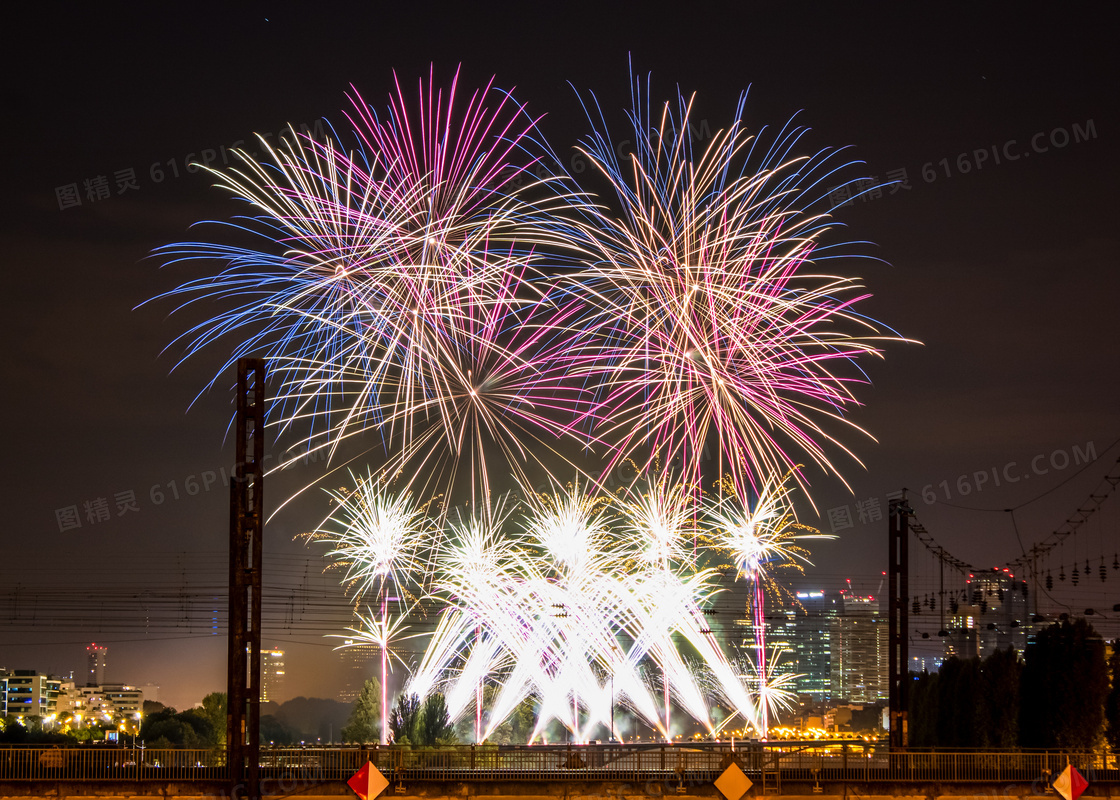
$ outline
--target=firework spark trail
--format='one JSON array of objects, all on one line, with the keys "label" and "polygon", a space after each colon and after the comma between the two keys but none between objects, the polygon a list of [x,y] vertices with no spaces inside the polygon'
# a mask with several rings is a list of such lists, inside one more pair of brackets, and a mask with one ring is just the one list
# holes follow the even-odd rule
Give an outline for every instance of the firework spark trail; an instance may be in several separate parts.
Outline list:
[{"label": "firework spark trail", "polygon": [[322,524],[304,538],[325,543],[331,548],[325,555],[337,566],[347,571],[343,581],[358,603],[367,593],[383,595],[388,584],[407,592],[406,587],[414,582],[422,566],[422,553],[428,549],[437,530],[431,523],[424,507],[415,503],[408,493],[389,494],[380,480],[371,474],[361,477],[351,474],[354,489],[346,491],[329,491],[335,507]]},{"label": "firework spark trail", "polygon": [[[638,671],[642,664],[655,665],[663,677],[677,706],[712,732],[717,730],[707,692],[694,665],[681,656],[681,641],[699,658],[716,697],[758,729],[761,715],[782,696],[780,687],[770,687],[760,678],[759,702],[714,639],[703,612],[721,590],[717,569],[702,566],[679,541],[697,525],[701,561],[731,557],[738,571],[761,588],[775,567],[805,557],[797,541],[811,535],[792,518],[788,488],[780,483],[768,488],[750,509],[726,496],[693,510],[689,488],[659,480],[642,496],[634,488],[620,498],[594,498],[577,485],[532,497],[522,505],[456,521],[435,562],[431,594],[450,603],[408,688],[420,695],[442,686],[453,718],[463,715],[481,680],[498,686],[483,737],[496,728],[529,695],[540,702],[535,736],[556,719],[581,742],[599,725],[608,726],[614,697],[643,721],[667,734],[667,727]],[[503,530],[513,514],[520,518],[519,531]],[[613,674],[614,696],[608,687]]]},{"label": "firework spark trail", "polygon": [[[641,638],[635,642],[635,648],[651,657],[661,671],[663,684],[667,691],[687,713],[710,730],[710,724],[707,701],[673,639],[673,634],[682,633],[681,623],[690,620],[698,600],[704,602],[716,594],[710,585],[713,572],[704,570],[684,581],[673,574],[661,571],[644,576],[646,585],[654,592],[645,599],[650,621],[643,626]],[[668,732],[670,722],[667,714],[660,726]],[[748,701],[745,713],[749,714],[754,705]]]},{"label": "firework spark trail", "polygon": [[807,551],[799,541],[835,539],[833,534],[822,534],[798,522],[792,508],[792,490],[787,484],[790,474],[784,478],[768,480],[751,504],[728,487],[725,494],[707,503],[703,511],[708,521],[708,535],[712,547],[730,556],[738,577],[757,582],[777,592],[781,587],[774,579],[774,570],[784,568],[800,569],[800,565],[809,564]]},{"label": "firework spark trail", "polygon": [[[523,565],[535,577],[533,582],[551,595],[549,607],[562,609],[562,613],[544,621],[550,626],[549,638],[557,664],[552,688],[547,692],[555,701],[543,709],[538,727],[547,722],[546,713],[555,715],[581,740],[584,732],[608,717],[610,705],[592,701],[603,693],[603,681],[589,667],[594,663],[617,666],[617,650],[621,649],[619,634],[635,628],[632,621],[642,610],[635,607],[635,589],[625,568],[631,552],[616,546],[607,528],[606,504],[584,495],[578,485],[566,491],[557,491],[544,502],[538,502],[527,528],[528,537],[536,544],[542,557],[534,564]],[[636,676],[623,675],[622,687],[636,693],[639,685]],[[638,694],[633,700],[639,711],[647,715],[653,705]],[[581,730],[577,714],[581,702],[589,714]],[[571,706],[560,702],[561,698],[570,698]],[[566,714],[568,707],[575,707],[569,718]],[[562,616],[564,623],[554,622]]]},{"label": "firework spark trail", "polygon": [[402,665],[406,666],[403,660],[392,649],[392,645],[401,639],[415,638],[415,636],[399,638],[398,634],[409,628],[401,624],[407,617],[407,612],[399,614],[395,620],[389,621],[387,599],[383,595],[381,616],[378,620],[371,612],[367,617],[357,613],[358,626],[350,628],[348,632],[353,638],[337,649],[342,649],[353,646],[370,645],[378,647],[381,661],[381,696],[380,700],[381,712],[380,741],[383,745],[389,743],[389,712],[388,675],[392,668],[392,659],[396,658]]},{"label": "firework spark trail", "polygon": [[403,667],[407,668],[407,664],[393,649],[393,645],[398,642],[419,637],[423,634],[413,634],[409,636],[400,636],[410,627],[402,624],[408,617],[407,612],[399,614],[394,618],[378,617],[371,608],[366,616],[356,612],[356,626],[347,629],[346,634],[328,634],[333,638],[341,638],[347,641],[334,649],[341,650],[353,647],[372,645],[386,653],[390,659],[395,659]]},{"label": "firework spark trail", "polygon": [[688,545],[688,537],[695,532],[693,499],[696,491],[688,485],[672,481],[665,472],[660,477],[650,481],[644,492],[632,487],[616,501],[623,520],[619,530],[630,537],[627,546],[637,554],[637,561],[646,566],[658,566],[663,570],[669,570],[671,565],[691,566],[694,561],[694,553]]},{"label": "firework spark trail", "polygon": [[[501,295],[487,299],[464,297],[457,305],[459,317],[443,324],[443,330],[426,344],[427,361],[417,373],[437,389],[418,397],[397,397],[391,409],[382,412],[384,426],[408,426],[407,442],[385,468],[399,471],[407,465],[413,474],[426,468],[429,477],[416,489],[426,493],[453,488],[456,469],[464,466],[472,479],[471,498],[477,502],[491,493],[490,464],[500,464],[522,483],[529,479],[525,464],[539,465],[546,455],[563,459],[560,442],[583,443],[575,434],[573,412],[590,409],[587,391],[567,379],[558,354],[573,355],[573,341],[566,333],[578,313],[573,304],[558,308],[532,307],[525,311],[517,309],[516,286],[508,284],[490,288]],[[360,391],[367,378],[356,375],[356,391]],[[340,431],[334,438],[336,442],[350,434]],[[380,384],[387,387],[393,383],[381,376]]]},{"label": "firework spark trail", "polygon": [[779,596],[782,590],[772,575],[776,568],[790,567],[798,570],[808,562],[808,552],[797,542],[809,539],[831,539],[832,535],[820,534],[797,523],[790,502],[790,491],[783,481],[770,481],[763,487],[752,509],[731,491],[709,506],[706,511],[710,518],[714,547],[724,551],[731,556],[738,577],[744,577],[752,583],[751,613],[755,639],[755,670],[758,686],[760,720],[758,728],[765,737],[770,713],[784,701],[780,687],[770,687],[767,682],[774,665],[768,662],[766,651],[765,624],[765,596],[767,588]]},{"label": "firework spark trail", "polygon": [[[792,710],[796,705],[795,683],[802,675],[789,672],[780,672],[782,657],[786,654],[786,650],[776,650],[765,662],[764,670],[760,670],[757,662],[744,654],[732,660],[732,667],[737,675],[746,676],[747,684],[758,698],[760,717],[764,714],[767,718],[776,719],[783,712]],[[726,694],[723,684],[708,674],[705,678],[705,691],[718,698],[721,705],[734,709],[734,703]],[[717,724],[715,730],[717,734],[729,725],[739,714],[731,713]]]},{"label": "firework spark trail", "polygon": [[[403,493],[392,495],[385,491],[382,481],[370,474],[361,479],[350,473],[355,485],[353,490],[330,493],[337,506],[331,515],[313,532],[304,536],[305,540],[324,542],[332,548],[326,556],[335,560],[332,565],[347,570],[342,582],[354,597],[356,606],[368,593],[375,591],[381,607],[381,620],[358,614],[359,628],[350,630],[362,641],[379,645],[381,658],[381,744],[388,744],[389,728],[388,674],[391,668],[390,640],[394,638],[406,614],[400,614],[394,624],[389,621],[389,601],[403,603],[421,573],[421,553],[432,545],[436,529],[432,525],[424,507],[414,503],[410,495]],[[388,592],[391,585],[401,597],[390,598]]]},{"label": "firework spark trail", "polygon": [[[831,364],[876,351],[871,339],[838,332],[845,326],[873,334],[875,328],[852,310],[861,297],[838,298],[856,285],[841,279],[802,273],[828,220],[802,212],[833,167],[830,153],[799,160],[788,158],[802,130],[785,128],[766,153],[744,130],[742,100],[732,125],[697,156],[690,141],[692,100],[663,105],[657,128],[639,86],[634,94],[635,153],[625,165],[599,130],[585,142],[584,154],[611,183],[624,212],[618,220],[570,188],[565,178],[547,176],[518,187],[544,147],[525,108],[490,86],[457,104],[457,76],[446,96],[430,79],[419,83],[420,103],[410,104],[399,81],[384,119],[355,92],[352,122],[360,145],[353,153],[334,138],[321,143],[297,136],[265,151],[272,161],[260,164],[242,152],[243,167],[215,175],[258,213],[241,226],[275,245],[274,252],[195,243],[162,249],[175,260],[216,258],[228,264],[216,280],[189,281],[171,295],[232,300],[236,306],[183,334],[188,355],[232,332],[243,335],[231,358],[264,350],[284,384],[275,404],[283,430],[302,422],[327,435],[320,445],[334,453],[343,441],[372,431],[380,435],[393,472],[436,474],[447,491],[458,468],[470,470],[471,496],[477,501],[489,492],[488,449],[524,480],[522,462],[541,461],[522,439],[559,454],[562,439],[575,439],[571,415],[581,416],[600,435],[619,440],[613,462],[647,449],[651,458],[682,453],[695,478],[708,431],[717,433],[722,461],[739,489],[793,465],[780,440],[788,440],[830,470],[822,442],[836,442],[821,426],[853,401],[848,378],[828,371]],[[540,271],[559,250],[581,254],[586,266],[568,303],[556,307]],[[597,406],[565,380],[580,374],[598,394]],[[598,322],[589,326],[579,314],[590,307]],[[523,336],[510,344],[502,338],[512,330]],[[601,346],[589,350],[589,330]]]},{"label": "firework spark trail", "polygon": [[[730,558],[738,575],[753,583],[753,617],[759,617],[764,587],[775,587],[774,570],[806,560],[801,540],[818,536],[796,522],[787,485],[772,481],[751,506],[729,493],[693,509],[692,490],[662,477],[641,494],[633,487],[619,497],[590,496],[579,483],[515,503],[499,502],[493,511],[457,515],[444,538],[408,493],[392,494],[373,476],[365,476],[353,491],[337,493],[335,513],[310,537],[326,542],[357,599],[377,588],[382,600],[381,619],[363,620],[364,640],[382,642],[384,654],[397,628],[389,625],[384,595],[388,583],[405,594],[421,563],[434,572],[425,587],[429,597],[447,605],[406,690],[423,696],[442,690],[452,718],[460,718],[485,682],[498,688],[481,740],[491,732],[529,695],[540,701],[535,737],[554,719],[583,742],[598,725],[608,726],[615,697],[638,717],[668,736],[668,725],[639,672],[642,664],[655,665],[677,706],[714,734],[722,723],[712,720],[710,694],[759,730],[765,730],[767,717],[785,696],[782,684],[768,685],[774,666],[766,661],[760,638],[756,665],[758,687],[753,693],[717,644],[703,614],[720,589],[717,569],[703,564]],[[681,654],[682,641],[700,658],[701,672]],[[680,544],[690,533],[700,544],[696,555]]]},{"label": "firework spark trail", "polygon": [[802,212],[820,198],[819,182],[838,167],[828,150],[808,160],[789,157],[802,131],[786,128],[767,153],[745,129],[741,99],[732,126],[716,133],[702,153],[692,149],[692,98],[664,104],[655,122],[637,84],[631,117],[634,152],[623,160],[611,143],[602,112],[585,105],[595,130],[580,149],[595,169],[608,180],[623,211],[619,218],[600,208],[582,230],[596,256],[572,288],[598,310],[601,358],[577,368],[600,393],[599,417],[611,421],[600,433],[617,441],[612,465],[643,452],[665,461],[683,453],[688,478],[699,479],[700,457],[711,430],[719,440],[721,463],[738,491],[760,486],[770,475],[787,473],[797,462],[785,449],[791,444],[823,469],[838,474],[823,447],[826,442],[852,454],[823,428],[825,422],[844,421],[842,411],[856,402],[849,385],[861,379],[834,370],[863,355],[877,355],[877,328],[853,309],[864,296],[854,281],[810,272],[813,261],[824,253],[817,243],[829,224],[825,216]]},{"label": "firework spark trail", "polygon": [[[700,567],[680,542],[685,532],[700,524],[701,555],[729,554],[739,574],[754,582],[759,594],[775,566],[805,558],[797,540],[810,536],[791,516],[789,490],[779,483],[767,488],[751,508],[724,496],[690,517],[688,488],[659,480],[642,496],[633,490],[619,498],[591,498],[579,485],[530,499],[524,507],[501,504],[491,513],[460,517],[450,523],[447,539],[440,539],[430,526],[419,533],[422,515],[406,494],[389,495],[376,480],[366,477],[355,491],[339,495],[335,516],[314,535],[332,545],[331,555],[347,570],[344,580],[361,594],[376,581],[402,586],[419,561],[418,549],[437,549],[427,562],[435,572],[427,591],[447,604],[407,690],[423,696],[442,689],[452,718],[462,717],[481,684],[494,681],[499,688],[481,739],[500,724],[527,695],[541,702],[535,736],[556,719],[581,742],[599,725],[608,725],[615,697],[644,721],[668,734],[651,693],[639,676],[639,665],[650,662],[658,667],[677,705],[711,732],[718,730],[696,668],[681,655],[678,636],[698,655],[719,698],[756,728],[782,693],[766,684],[768,664],[758,660],[760,707],[707,629],[702,611],[720,591],[716,569]],[[384,607],[381,620],[367,619],[365,640],[390,638]],[[505,531],[515,511],[521,516],[520,530]],[[613,675],[614,695],[606,688]]]},{"label": "firework spark trail", "polygon": [[[519,560],[519,572],[526,579],[518,583],[525,593],[514,599],[515,609],[542,609],[546,612],[535,616],[522,613],[513,639],[515,669],[506,680],[492,710],[491,729],[520,703],[524,689],[535,681],[542,686],[536,693],[546,701],[537,732],[553,716],[566,720],[570,728],[577,729],[574,714],[570,715],[570,701],[574,696],[577,705],[602,692],[601,682],[588,666],[599,662],[608,673],[613,671],[620,696],[631,696],[643,717],[653,725],[657,724],[656,714],[638,679],[635,664],[622,661],[623,649],[617,638],[625,630],[626,603],[630,602],[629,593],[619,592],[619,581],[596,575],[591,584],[584,583],[579,591],[558,580],[552,570],[545,568],[550,562],[526,557]],[[594,708],[582,727],[586,731],[609,712],[609,705]]]},{"label": "firework spark trail", "polygon": [[418,104],[410,104],[399,82],[384,120],[355,91],[350,119],[358,139],[358,150],[348,150],[335,135],[322,143],[294,133],[275,148],[266,144],[263,163],[239,150],[242,167],[215,173],[221,186],[250,205],[254,215],[235,225],[263,241],[260,249],[188,242],[156,251],[169,261],[218,260],[227,265],[217,276],[187,282],[169,294],[187,305],[216,298],[231,306],[177,338],[189,356],[231,334],[240,337],[226,366],[248,354],[265,355],[281,388],[270,409],[280,430],[311,430],[294,450],[326,449],[333,456],[343,441],[371,433],[381,438],[386,474],[438,474],[425,491],[450,493],[456,468],[469,467],[472,496],[477,502],[490,491],[487,461],[504,460],[520,478],[526,463],[539,465],[538,453],[559,453],[562,439],[586,446],[586,436],[575,437],[572,415],[592,413],[579,386],[568,386],[556,351],[576,354],[572,333],[578,330],[574,300],[554,304],[542,279],[543,245],[553,254],[571,246],[554,212],[573,200],[547,176],[519,185],[543,152],[534,120],[509,94],[490,86],[457,103],[457,77],[446,94],[420,81]]}]

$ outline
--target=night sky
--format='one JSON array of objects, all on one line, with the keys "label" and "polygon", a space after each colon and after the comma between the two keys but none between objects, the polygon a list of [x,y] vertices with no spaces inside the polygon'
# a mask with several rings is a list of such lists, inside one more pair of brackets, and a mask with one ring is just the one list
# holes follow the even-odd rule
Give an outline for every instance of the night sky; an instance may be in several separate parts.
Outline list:
[{"label": "night sky", "polygon": [[[652,73],[655,99],[698,91],[698,116],[716,129],[728,123],[740,91],[750,89],[746,118],[754,126],[797,120],[812,128],[803,151],[844,145],[872,179],[906,181],[835,211],[849,238],[874,243],[855,268],[875,297],[864,310],[920,345],[888,344],[852,417],[878,440],[844,435],[865,466],[833,452],[853,491],[822,473],[810,473],[817,508],[799,506],[802,521],[840,535],[813,548],[815,564],[797,586],[876,593],[886,561],[886,522],[870,519],[892,491],[908,486],[921,523],[955,557],[986,568],[1012,561],[1082,508],[1120,456],[1116,238],[1120,153],[1114,25],[1104,3],[1085,6],[973,5],[764,4],[678,6],[669,14],[638,3],[545,10],[424,4],[285,5],[252,2],[226,6],[34,7],[35,20],[7,33],[2,248],[6,279],[4,418],[11,438],[4,463],[5,556],[0,565],[0,667],[80,671],[87,642],[109,645],[109,680],[161,686],[160,700],[183,707],[224,686],[225,636],[209,628],[213,608],[223,617],[228,499],[220,474],[234,459],[225,435],[231,412],[232,374],[194,401],[229,353],[210,351],[172,371],[181,350],[162,351],[187,324],[166,303],[135,307],[200,272],[197,267],[160,269],[153,247],[192,238],[191,223],[237,214],[237,205],[186,164],[201,153],[326,117],[343,128],[349,86],[382,108],[397,74],[409,86],[433,68],[445,82],[461,64],[463,88],[481,87],[492,76],[538,115],[553,147],[565,154],[588,129],[572,87],[595,91],[615,127],[623,128],[629,72]],[[330,634],[336,577],[318,574],[324,562],[296,539],[328,511],[324,495],[313,491],[269,522],[266,579],[276,598],[264,642],[290,651],[288,695],[333,696]],[[1113,498],[1051,560],[1052,569],[1091,560],[1094,576],[1040,601],[1044,613],[1093,607],[1113,618],[1094,620],[1109,637],[1119,635],[1120,570],[1100,583],[1095,568],[1120,548],[1120,502]],[[267,484],[269,508],[323,471],[313,463]],[[917,548],[912,562],[919,593],[932,590],[933,562]],[[109,518],[91,521],[84,506],[104,498]],[[64,509],[74,506],[82,527],[66,529]],[[915,632],[937,626],[929,615],[915,621]],[[103,177],[108,197],[87,196]]]}]

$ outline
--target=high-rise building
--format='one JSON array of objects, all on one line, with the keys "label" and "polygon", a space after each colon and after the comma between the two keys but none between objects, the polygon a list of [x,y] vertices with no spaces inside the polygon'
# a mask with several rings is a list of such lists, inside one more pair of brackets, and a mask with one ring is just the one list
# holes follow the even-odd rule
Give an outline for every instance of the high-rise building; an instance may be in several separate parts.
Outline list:
[{"label": "high-rise building", "polygon": [[[766,613],[765,646],[767,662],[771,668],[771,678],[786,675],[792,676],[785,688],[799,695],[806,695],[815,701],[829,700],[832,695],[831,672],[832,668],[831,645],[832,622],[839,616],[839,600],[837,596],[829,596],[823,591],[804,591],[796,593],[797,605]],[[744,656],[753,664],[757,659],[755,628],[751,619],[736,620],[743,632],[740,644]]]},{"label": "high-rise building", "polygon": [[260,698],[261,702],[278,701],[282,693],[285,677],[284,651],[274,648],[260,650],[261,666],[261,694]]},{"label": "high-rise building", "polygon": [[793,630],[791,654],[793,671],[798,677],[793,680],[793,690],[799,694],[808,695],[815,701],[830,699],[832,695],[832,644],[831,629],[840,612],[839,597],[818,591],[796,592],[796,598],[801,607],[795,611],[792,623]]},{"label": "high-rise building", "polygon": [[342,687],[338,695],[339,700],[345,702],[352,702],[357,699],[367,679],[375,675],[380,654],[380,649],[377,645],[361,644],[356,644],[350,639],[344,641],[344,647],[339,650],[339,655],[343,665],[343,678]]},{"label": "high-rise building", "polygon": [[839,614],[831,623],[830,633],[831,683],[832,699],[859,703],[874,702],[886,698],[888,693],[887,620],[880,614],[879,601],[871,596],[863,597],[841,592]]},{"label": "high-rise building", "polygon": [[1005,568],[996,568],[991,571],[969,573],[963,592],[950,600],[946,642],[946,656],[977,657],[984,658],[997,650],[1006,650],[1009,646],[1023,655],[1027,644],[1029,621],[1027,584]]},{"label": "high-rise building", "polygon": [[104,683],[105,674],[107,659],[107,647],[91,643],[87,648],[87,661],[86,686],[98,686]]},{"label": "high-rise building", "polygon": [[947,635],[943,637],[945,658],[953,658],[968,659],[976,657],[979,652],[979,644],[978,631],[963,618],[955,616],[951,618],[949,626],[945,630]]}]

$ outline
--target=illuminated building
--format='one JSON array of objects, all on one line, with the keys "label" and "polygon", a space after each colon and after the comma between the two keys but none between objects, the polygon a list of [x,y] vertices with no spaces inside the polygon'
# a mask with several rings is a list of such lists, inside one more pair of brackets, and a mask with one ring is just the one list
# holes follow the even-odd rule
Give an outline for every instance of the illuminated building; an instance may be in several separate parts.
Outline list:
[{"label": "illuminated building", "polygon": [[963,593],[952,602],[948,625],[949,636],[946,640],[946,656],[985,658],[997,650],[1005,650],[1010,646],[1023,655],[1027,643],[1029,624],[1028,600],[1025,581],[1019,580],[1006,568],[996,568],[989,572],[969,573]]},{"label": "illuminated building", "polygon": [[[774,665],[773,675],[794,675],[788,689],[799,695],[808,695],[814,702],[830,699],[832,695],[831,672],[831,627],[839,612],[837,596],[828,597],[824,591],[803,591],[796,594],[798,606],[767,612],[765,638],[768,663]],[[744,630],[740,645],[744,655],[753,662],[756,657],[754,627],[749,619],[735,621]]]},{"label": "illuminated building", "polygon": [[[791,674],[795,676],[789,685],[790,691],[810,697],[813,701],[840,700],[857,703],[873,703],[887,697],[887,620],[880,614],[879,601],[872,597],[857,597],[848,591],[832,594],[822,591],[803,591],[796,594],[798,606],[768,612],[766,619],[766,647],[768,662],[774,664],[774,675]],[[755,638],[753,625],[749,619],[738,619],[735,623],[743,629],[739,645],[744,655],[753,662],[755,658]]]},{"label": "illuminated building", "polygon": [[793,681],[793,690],[799,694],[808,695],[815,701],[829,699],[832,695],[831,671],[832,667],[832,627],[839,614],[838,598],[828,596],[822,591],[797,592],[796,597],[803,610],[795,612],[792,620],[786,623],[792,625],[790,654],[793,672],[800,676]]},{"label": "illuminated building", "polygon": [[873,597],[861,597],[842,590],[839,603],[841,612],[831,623],[830,633],[831,645],[831,689],[833,699],[861,703],[873,703],[888,696],[887,621],[880,613],[879,601]]},{"label": "illuminated building", "polygon": [[34,670],[14,670],[4,672],[0,677],[0,695],[2,708],[0,712],[5,716],[10,715],[23,718],[34,716],[46,717],[55,713],[57,709],[57,700],[61,681]]},{"label": "illuminated building", "polygon": [[976,657],[979,651],[978,631],[971,624],[964,624],[972,621],[954,617],[946,631],[948,635],[944,637],[945,658],[952,658],[969,659]]},{"label": "illuminated building", "polygon": [[284,650],[274,649],[260,650],[261,666],[261,693],[260,698],[261,702],[278,701],[284,682],[285,675]]},{"label": "illuminated building", "polygon": [[142,711],[144,699],[143,689],[127,685],[119,684],[100,685],[102,705],[112,714],[118,714],[132,716],[139,715]]},{"label": "illuminated building", "polygon": [[75,681],[71,679],[60,681],[56,704],[56,710],[58,714],[68,713],[75,714],[84,714],[86,710],[85,701],[82,688],[76,686]]},{"label": "illuminated building", "polygon": [[380,653],[379,647],[375,645],[355,645],[352,640],[345,640],[345,646],[338,652],[344,668],[343,686],[338,695],[339,700],[345,702],[352,702],[357,699],[367,679],[375,675]]},{"label": "illuminated building", "polygon": [[107,647],[91,643],[87,648],[87,661],[86,686],[99,686],[104,682],[107,659]]},{"label": "illuminated building", "polygon": [[109,719],[119,716],[140,717],[145,697],[143,689],[123,684],[112,684],[77,687],[73,681],[62,681],[59,689],[57,705],[57,713],[69,712],[84,719],[89,720],[99,717]]}]

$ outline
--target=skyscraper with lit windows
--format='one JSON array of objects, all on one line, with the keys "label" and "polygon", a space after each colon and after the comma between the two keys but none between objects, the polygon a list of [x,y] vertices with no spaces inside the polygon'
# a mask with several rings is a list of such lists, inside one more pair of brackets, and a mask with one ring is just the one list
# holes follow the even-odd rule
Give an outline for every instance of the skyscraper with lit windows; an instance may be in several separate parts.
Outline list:
[{"label": "skyscraper with lit windows", "polygon": [[854,702],[875,702],[886,698],[888,693],[887,620],[880,612],[879,600],[871,596],[860,596],[841,591],[838,616],[831,621],[831,690],[833,699]]},{"label": "skyscraper with lit windows", "polygon": [[[765,645],[767,662],[772,668],[774,676],[787,675],[793,676],[786,688],[799,695],[805,695],[816,701],[828,700],[832,695],[831,668],[832,625],[839,615],[839,597],[835,594],[828,594],[821,590],[796,592],[796,603],[766,613]],[[753,663],[758,659],[753,622],[749,619],[736,620],[743,632],[739,642],[742,658]]]},{"label": "skyscraper with lit windows", "polygon": [[261,702],[278,701],[282,691],[286,672],[284,659],[286,653],[282,650],[274,648],[260,650],[261,666]]},{"label": "skyscraper with lit windows", "polygon": [[380,654],[380,648],[375,645],[363,644],[356,644],[351,640],[345,640],[344,647],[339,650],[339,657],[342,662],[344,671],[342,688],[338,695],[338,699],[343,702],[352,702],[357,699],[367,679],[375,675]]},{"label": "skyscraper with lit windows", "polygon": [[107,647],[91,643],[87,648],[87,661],[86,686],[101,686],[105,681],[105,673],[107,661]]}]

